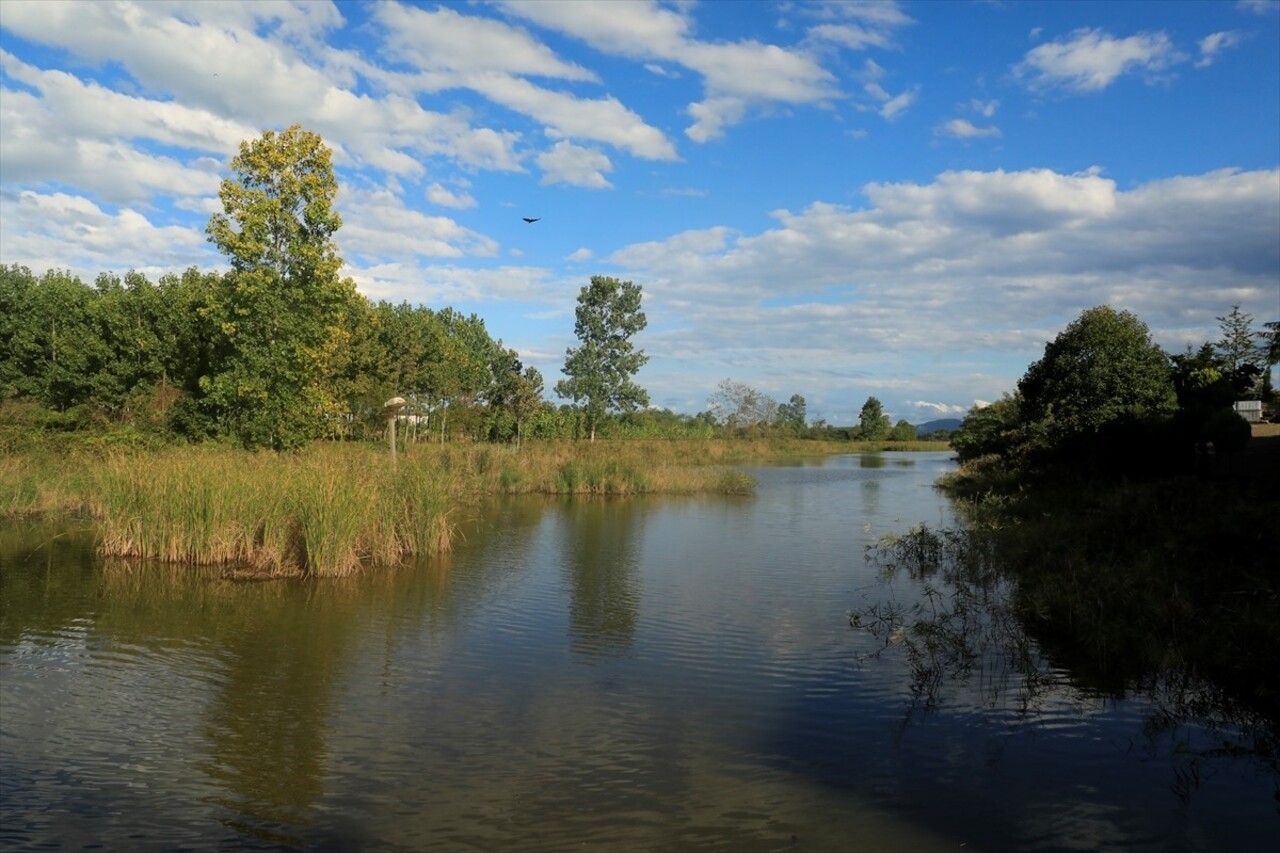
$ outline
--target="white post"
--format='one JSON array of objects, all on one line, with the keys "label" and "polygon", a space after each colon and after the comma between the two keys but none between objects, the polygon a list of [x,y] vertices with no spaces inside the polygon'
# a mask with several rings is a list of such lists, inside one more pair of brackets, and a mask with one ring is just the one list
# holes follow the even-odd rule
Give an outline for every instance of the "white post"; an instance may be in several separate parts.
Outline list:
[{"label": "white post", "polygon": [[401,397],[394,397],[384,402],[384,409],[387,413],[388,419],[388,429],[393,474],[396,470],[396,422],[399,412],[407,402]]},{"label": "white post", "polygon": [[393,410],[389,420],[389,437],[391,456],[393,474],[396,470],[396,422],[397,416]]}]

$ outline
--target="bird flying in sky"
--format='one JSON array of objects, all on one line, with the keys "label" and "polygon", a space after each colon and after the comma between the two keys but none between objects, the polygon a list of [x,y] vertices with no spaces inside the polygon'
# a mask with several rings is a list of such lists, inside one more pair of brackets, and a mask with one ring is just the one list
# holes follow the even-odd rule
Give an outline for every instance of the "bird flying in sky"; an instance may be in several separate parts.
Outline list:
[{"label": "bird flying in sky", "polygon": [[530,224],[541,220],[539,218],[522,217],[525,222]]}]

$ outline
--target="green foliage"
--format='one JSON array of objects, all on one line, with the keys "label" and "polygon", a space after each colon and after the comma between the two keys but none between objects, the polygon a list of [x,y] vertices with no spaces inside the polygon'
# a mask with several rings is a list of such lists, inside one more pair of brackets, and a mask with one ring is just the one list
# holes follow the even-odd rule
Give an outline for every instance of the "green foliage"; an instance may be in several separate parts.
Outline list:
[{"label": "green foliage", "polygon": [[1006,394],[999,400],[985,406],[974,406],[951,437],[951,446],[956,450],[959,461],[965,462],[992,454],[1007,454],[1019,445],[1020,432],[1022,428],[1022,403],[1020,394]]},{"label": "green foliage", "polygon": [[1253,316],[1240,311],[1240,307],[1237,303],[1226,316],[1217,317],[1222,337],[1213,344],[1220,356],[1224,372],[1239,383],[1242,391],[1251,390],[1252,380],[1259,375],[1267,364],[1270,348],[1260,345],[1259,334],[1252,329]]},{"label": "green foliage", "polygon": [[554,388],[558,396],[571,399],[583,408],[590,437],[594,440],[598,425],[607,413],[613,411],[630,411],[648,404],[648,394],[630,378],[648,361],[648,357],[631,343],[631,338],[646,327],[647,320],[641,308],[641,288],[631,282],[623,282],[611,277],[593,276],[589,286],[583,287],[578,297],[575,332],[581,346],[568,349],[563,371],[568,378],[558,382]]},{"label": "green foliage", "polygon": [[894,426],[887,437],[888,441],[900,442],[915,441],[917,437],[915,427],[904,419],[900,419]]},{"label": "green foliage", "polygon": [[247,447],[295,448],[323,434],[326,415],[336,411],[326,381],[335,351],[345,342],[344,319],[355,298],[354,284],[337,276],[342,263],[332,236],[342,223],[332,206],[337,190],[330,151],[318,136],[295,125],[280,134],[267,130],[260,139],[244,143],[230,164],[234,176],[223,180],[219,194],[225,211],[209,218],[207,237],[227,256],[232,268],[222,279],[207,312],[219,337],[210,373],[199,381],[206,408],[224,421],[232,434]]},{"label": "green foliage", "polygon": [[1166,356],[1151,340],[1147,326],[1130,312],[1118,312],[1106,305],[1086,310],[1046,347],[1044,356],[1030,366],[1018,385],[1023,401],[1024,415],[1028,420],[1043,423],[1055,444],[1082,435],[1095,434],[1110,422],[1171,414],[1175,405],[1175,395]]},{"label": "green foliage", "polygon": [[805,398],[799,394],[793,394],[788,402],[780,405],[778,411],[778,426],[798,434],[806,428],[807,420],[807,406]]},{"label": "green foliage", "polygon": [[877,441],[886,439],[890,431],[890,422],[888,416],[884,414],[882,403],[875,397],[871,395],[864,404],[861,410],[859,420],[859,439],[866,441]]}]

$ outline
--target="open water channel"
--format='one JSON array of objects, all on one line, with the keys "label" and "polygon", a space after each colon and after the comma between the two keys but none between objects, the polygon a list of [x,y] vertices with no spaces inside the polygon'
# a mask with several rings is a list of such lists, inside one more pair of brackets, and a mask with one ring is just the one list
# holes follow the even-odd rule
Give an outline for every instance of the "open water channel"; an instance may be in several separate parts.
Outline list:
[{"label": "open water channel", "polygon": [[338,581],[235,582],[192,570],[102,562],[93,556],[90,534],[63,527],[0,529],[0,849],[177,849],[729,851],[1128,850],[1280,850],[1275,765],[1215,744],[1223,735],[1188,723],[1160,726],[1161,712],[1143,697],[1102,696],[1074,686],[1070,672],[1042,672],[1032,696],[1014,668],[991,663],[943,684],[926,709],[912,691],[909,660],[898,648],[849,624],[848,611],[879,601],[921,601],[922,585],[904,576],[885,582],[863,552],[883,534],[952,523],[948,503],[931,485],[951,464],[946,453],[839,456],[754,470],[759,492],[749,498],[508,500],[490,507],[451,556]]}]

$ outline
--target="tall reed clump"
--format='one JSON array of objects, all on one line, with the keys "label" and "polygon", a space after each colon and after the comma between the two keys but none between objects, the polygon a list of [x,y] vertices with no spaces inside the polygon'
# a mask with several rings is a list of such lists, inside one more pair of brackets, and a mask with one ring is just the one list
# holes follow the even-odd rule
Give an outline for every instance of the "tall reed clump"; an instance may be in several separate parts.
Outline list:
[{"label": "tall reed clump", "polygon": [[448,551],[452,529],[448,522],[451,500],[450,481],[437,470],[411,463],[391,472],[384,456],[370,449],[324,446],[295,456],[216,449],[184,449],[111,458],[98,467],[93,487],[92,508],[99,521],[99,550],[104,554],[192,564],[238,564],[269,572],[301,571],[328,576],[349,574],[367,563],[394,563],[411,555]]}]

